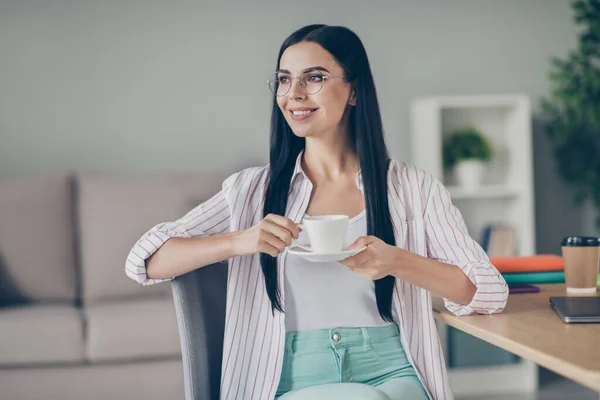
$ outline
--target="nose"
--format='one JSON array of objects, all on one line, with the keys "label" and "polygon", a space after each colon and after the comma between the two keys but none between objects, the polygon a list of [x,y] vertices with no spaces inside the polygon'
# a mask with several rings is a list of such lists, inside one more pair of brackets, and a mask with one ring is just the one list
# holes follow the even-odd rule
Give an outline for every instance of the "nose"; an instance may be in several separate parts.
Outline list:
[{"label": "nose", "polygon": [[292,79],[291,85],[290,89],[288,93],[288,98],[291,100],[297,100],[302,99],[306,97],[306,95],[303,90],[300,81],[300,79]]}]

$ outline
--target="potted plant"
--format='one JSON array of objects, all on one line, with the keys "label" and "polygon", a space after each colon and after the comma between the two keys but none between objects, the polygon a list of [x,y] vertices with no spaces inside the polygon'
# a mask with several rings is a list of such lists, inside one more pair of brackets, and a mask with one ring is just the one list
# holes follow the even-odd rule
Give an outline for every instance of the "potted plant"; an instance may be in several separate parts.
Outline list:
[{"label": "potted plant", "polygon": [[580,27],[577,47],[564,59],[553,58],[549,74],[550,95],[542,100],[542,109],[548,120],[546,124],[547,135],[553,147],[559,174],[573,189],[575,202],[579,204],[587,200],[596,208],[596,228],[600,233],[600,2],[591,0],[571,1],[575,21]]},{"label": "potted plant", "polygon": [[473,127],[465,127],[454,132],[444,141],[443,152],[444,167],[448,170],[453,170],[458,185],[466,189],[473,190],[480,186],[485,168],[485,164],[491,159],[492,153],[490,143],[480,131]]}]

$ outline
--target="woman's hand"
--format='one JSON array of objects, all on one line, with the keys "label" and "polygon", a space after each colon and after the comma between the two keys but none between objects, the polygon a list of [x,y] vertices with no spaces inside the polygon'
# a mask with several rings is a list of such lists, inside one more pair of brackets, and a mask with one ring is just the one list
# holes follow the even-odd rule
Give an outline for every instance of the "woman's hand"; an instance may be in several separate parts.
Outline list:
[{"label": "woman's hand", "polygon": [[234,254],[241,256],[249,255],[257,253],[266,253],[276,258],[286,247],[290,245],[293,239],[297,239],[300,231],[293,221],[285,217],[273,214],[269,214],[265,218],[255,225],[248,229],[237,232],[233,237],[233,250]]},{"label": "woman's hand", "polygon": [[404,252],[409,253],[408,251],[389,245],[380,239],[374,236],[365,236],[357,239],[350,247],[350,249],[359,248],[366,246],[366,249],[354,256],[339,262],[353,271],[358,273],[371,280],[377,280],[390,275],[396,275]]}]

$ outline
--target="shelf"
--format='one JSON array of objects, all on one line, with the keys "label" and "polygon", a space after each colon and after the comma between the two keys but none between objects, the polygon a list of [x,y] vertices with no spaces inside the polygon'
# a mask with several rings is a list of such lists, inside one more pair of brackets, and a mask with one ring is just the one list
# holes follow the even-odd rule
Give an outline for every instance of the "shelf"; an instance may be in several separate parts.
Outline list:
[{"label": "shelf", "polygon": [[459,187],[447,186],[453,200],[460,199],[478,199],[487,198],[494,199],[513,198],[519,196],[519,191],[520,190],[503,185],[484,185],[472,191]]},{"label": "shelf", "polygon": [[448,108],[454,109],[459,108],[494,108],[513,107],[517,104],[528,101],[528,97],[521,94],[502,94],[500,95],[492,95],[470,96],[466,95],[462,96],[441,96],[415,99],[415,102],[427,104],[430,107],[435,107],[439,109]]},{"label": "shelf", "polygon": [[[516,230],[520,254],[535,254],[535,234],[533,188],[533,159],[531,117],[531,105],[527,94],[508,94],[441,96],[419,98],[411,102],[411,160],[413,164],[429,172],[446,186],[456,209],[460,214],[471,237],[476,240],[482,239],[485,231],[490,224],[509,225]],[[475,362],[470,368],[449,368],[450,385],[456,397],[486,398],[493,394],[507,391],[522,392],[534,391],[537,386],[537,366],[530,361],[517,363],[478,367]],[[488,140],[493,150],[492,158],[486,163],[482,186],[470,191],[457,185],[454,175],[444,169],[443,156],[443,143],[448,136],[457,130],[469,126],[477,127]],[[440,322],[438,329],[445,358],[450,360],[449,352],[468,352],[472,347],[466,343],[451,343],[448,339],[448,327]],[[498,358],[495,362],[504,362]]]}]

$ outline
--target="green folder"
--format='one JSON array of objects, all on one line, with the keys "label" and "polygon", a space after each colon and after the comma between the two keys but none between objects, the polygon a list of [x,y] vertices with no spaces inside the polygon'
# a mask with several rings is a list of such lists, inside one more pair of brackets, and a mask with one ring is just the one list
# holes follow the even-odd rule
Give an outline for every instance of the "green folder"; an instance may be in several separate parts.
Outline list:
[{"label": "green folder", "polygon": [[529,284],[556,283],[565,283],[564,271],[550,271],[548,272],[539,272],[517,273],[506,273],[502,274],[505,280],[508,284],[515,283]]}]

